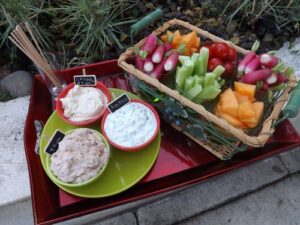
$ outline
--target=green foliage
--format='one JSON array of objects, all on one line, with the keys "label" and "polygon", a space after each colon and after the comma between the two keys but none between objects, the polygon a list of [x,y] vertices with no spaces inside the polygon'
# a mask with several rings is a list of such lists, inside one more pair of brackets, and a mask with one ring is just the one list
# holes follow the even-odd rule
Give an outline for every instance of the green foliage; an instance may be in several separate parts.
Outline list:
[{"label": "green foliage", "polygon": [[100,59],[103,54],[108,52],[111,47],[115,47],[120,49],[124,47],[123,40],[126,35],[126,25],[137,21],[125,15],[125,11],[134,6],[134,2],[130,0],[124,0],[120,1],[112,0],[55,0],[51,1],[43,0],[0,0],[0,47],[4,47],[4,43],[9,48],[12,56],[15,56],[15,47],[8,41],[8,37],[17,24],[27,21],[32,29],[35,36],[41,45],[43,50],[57,53],[62,60],[63,66],[92,62]]},{"label": "green foliage", "polygon": [[41,14],[51,14],[50,11],[44,8],[46,1],[42,0],[11,0],[7,1],[1,1],[0,6],[0,27],[4,30],[0,34],[0,47],[5,43],[9,45],[8,37],[15,27],[16,25],[27,21],[31,27],[35,36],[37,37],[41,44],[45,49],[50,49],[51,47],[50,34],[48,30],[43,26],[39,23],[39,19],[41,19]]},{"label": "green foliage", "polygon": [[76,0],[68,0],[70,1],[60,3],[57,12],[58,17],[53,20],[55,25],[61,30],[63,31],[63,37],[75,46],[77,54],[80,54],[85,56],[92,55],[97,55],[106,51],[111,47],[115,45],[119,48],[124,48],[123,44],[119,41],[120,37],[123,32],[121,28],[123,26],[135,22],[136,20],[128,18],[122,18],[122,14],[130,7],[129,1],[100,0],[96,1]]},{"label": "green foliage", "polygon": [[217,16],[224,15],[229,23],[234,19],[241,21],[244,20],[250,25],[255,24],[259,19],[268,20],[273,22],[277,29],[287,29],[291,31],[295,29],[299,29],[300,13],[299,0],[256,0],[257,1],[249,0],[232,0],[226,1],[222,0],[220,1],[204,0],[203,7],[210,11],[212,14]]}]

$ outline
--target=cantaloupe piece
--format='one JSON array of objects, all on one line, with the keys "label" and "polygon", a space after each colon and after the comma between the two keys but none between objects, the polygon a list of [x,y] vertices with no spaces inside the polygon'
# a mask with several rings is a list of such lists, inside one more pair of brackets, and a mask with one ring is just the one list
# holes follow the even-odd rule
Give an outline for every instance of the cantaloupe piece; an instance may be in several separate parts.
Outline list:
[{"label": "cantaloupe piece", "polygon": [[247,84],[239,82],[234,82],[234,90],[240,94],[242,95],[246,95],[246,96],[250,97],[250,100],[253,100],[255,96],[256,89],[256,85]]},{"label": "cantaloupe piece", "polygon": [[249,96],[239,94],[238,92],[234,91],[234,93],[236,97],[239,104],[243,103],[244,102],[251,102]]},{"label": "cantaloupe piece", "polygon": [[176,30],[173,34],[173,38],[171,44],[173,48],[177,48],[179,45],[182,39],[182,37],[179,30]]},{"label": "cantaloupe piece", "polygon": [[161,36],[161,40],[164,42],[167,42],[168,40],[168,35],[166,34]]},{"label": "cantaloupe piece", "polygon": [[238,118],[239,114],[239,105],[237,99],[234,94],[232,90],[229,88],[228,87],[220,96],[220,105],[221,111],[232,116],[236,118]]},{"label": "cantaloupe piece", "polygon": [[262,102],[254,102],[253,104],[252,102],[252,107],[254,110],[256,114],[256,117],[260,120],[263,114],[264,108],[264,103]]},{"label": "cantaloupe piece", "polygon": [[241,122],[237,119],[228,114],[221,112],[219,112],[221,118],[223,118],[225,120],[231,125],[237,128],[246,128],[246,126]]},{"label": "cantaloupe piece", "polygon": [[193,45],[194,47],[197,42],[197,35],[195,31],[193,31],[187,34],[182,36],[181,42],[185,44],[187,47],[191,48]]},{"label": "cantaloupe piece", "polygon": [[256,113],[253,108],[252,105],[252,103],[248,101],[246,101],[242,103],[239,106],[239,118],[243,123],[244,119],[252,118],[255,118],[256,117]]},{"label": "cantaloupe piece", "polygon": [[264,108],[264,103],[262,102],[254,102],[253,104],[252,102],[252,107],[255,112],[255,117],[250,120],[243,121],[249,128],[253,128],[257,126],[259,122],[260,121],[263,114]]},{"label": "cantaloupe piece", "polygon": [[190,50],[191,54],[196,53],[200,50],[199,49],[194,47],[193,46]]},{"label": "cantaloupe piece", "polygon": [[200,47],[201,42],[200,37],[197,37],[196,40],[195,44],[191,47],[193,47],[197,49]]}]

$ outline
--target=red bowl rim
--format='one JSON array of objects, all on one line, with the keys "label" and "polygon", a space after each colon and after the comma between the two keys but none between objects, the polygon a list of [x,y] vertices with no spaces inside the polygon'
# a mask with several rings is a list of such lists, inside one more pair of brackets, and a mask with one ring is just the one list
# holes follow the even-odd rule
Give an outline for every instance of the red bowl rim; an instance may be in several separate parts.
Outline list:
[{"label": "red bowl rim", "polygon": [[[80,126],[84,126],[89,125],[99,120],[103,115],[105,111],[104,109],[103,112],[103,113],[96,116],[90,119],[83,121],[78,122],[69,120],[68,118],[64,116],[63,111],[62,104],[60,100],[60,99],[65,97],[71,88],[72,89],[75,85],[74,81],[73,83],[69,84],[67,87],[62,90],[58,97],[56,101],[56,110],[59,116],[66,122],[73,125]],[[111,100],[111,96],[109,90],[102,82],[98,81],[96,86],[89,86],[92,87],[99,88],[105,95],[107,98],[107,102],[108,104]]]},{"label": "red bowl rim", "polygon": [[156,124],[157,124],[155,131],[153,135],[149,140],[142,144],[137,146],[131,147],[127,147],[119,145],[114,142],[110,140],[105,131],[104,126],[105,122],[107,117],[110,112],[109,110],[106,110],[102,118],[101,125],[101,131],[103,135],[110,144],[119,149],[125,151],[130,152],[134,152],[142,149],[152,142],[156,137],[160,128],[160,120],[159,116],[157,112],[151,105],[140,99],[131,99],[130,102],[135,102],[140,103],[144,105],[150,109],[153,113],[156,120]]}]

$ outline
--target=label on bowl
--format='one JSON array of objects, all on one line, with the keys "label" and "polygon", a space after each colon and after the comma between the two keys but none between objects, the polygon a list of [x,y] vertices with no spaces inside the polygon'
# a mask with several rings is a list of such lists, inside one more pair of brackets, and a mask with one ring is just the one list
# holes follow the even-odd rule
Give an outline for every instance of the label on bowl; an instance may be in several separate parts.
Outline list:
[{"label": "label on bowl", "polygon": [[108,108],[111,113],[112,113],[119,109],[130,102],[130,100],[127,94],[126,93],[122,95],[117,98],[108,104]]},{"label": "label on bowl", "polygon": [[54,134],[52,136],[45,149],[45,152],[51,155],[57,151],[59,146],[59,142],[62,141],[65,136],[65,134],[59,130],[56,130]]},{"label": "label on bowl", "polygon": [[83,86],[96,86],[97,84],[97,80],[95,75],[77,75],[75,76],[74,77],[74,82],[76,85]]}]

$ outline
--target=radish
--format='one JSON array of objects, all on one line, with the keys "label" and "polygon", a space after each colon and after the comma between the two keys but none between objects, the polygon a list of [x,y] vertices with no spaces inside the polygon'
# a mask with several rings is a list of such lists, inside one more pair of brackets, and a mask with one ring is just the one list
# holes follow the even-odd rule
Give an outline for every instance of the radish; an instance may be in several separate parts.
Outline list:
[{"label": "radish", "polygon": [[262,54],[260,57],[260,63],[264,66],[268,68],[272,68],[276,66],[278,64],[279,60],[278,58],[269,54],[265,53],[266,54]]},{"label": "radish", "polygon": [[144,67],[144,71],[148,72],[152,72],[154,68],[153,61],[152,63],[151,57],[147,57],[144,62],[143,69]]},{"label": "radish", "polygon": [[161,62],[160,63],[156,65],[154,69],[150,75],[150,76],[155,78],[160,79],[161,76],[165,73],[164,66],[167,59],[168,58],[163,58]]},{"label": "radish", "polygon": [[138,54],[136,57],[136,65],[137,69],[141,70],[142,72],[144,69],[144,62],[140,56]]},{"label": "radish", "polygon": [[172,49],[172,45],[169,43],[165,43],[163,44],[165,51],[166,52],[167,52],[171,50]]},{"label": "radish", "polygon": [[244,72],[247,73],[255,71],[261,66],[260,59],[259,57],[257,57],[253,58],[250,62],[247,63],[245,67]]},{"label": "radish", "polygon": [[277,76],[277,80],[274,84],[270,85],[273,87],[281,84],[287,82],[287,79],[284,74],[280,73],[278,73]]},{"label": "radish", "polygon": [[256,55],[255,52],[254,52],[250,51],[252,52],[247,53],[243,59],[239,62],[238,69],[238,73],[240,74],[244,73],[245,68],[247,64],[248,63],[253,59],[257,56]]},{"label": "radish", "polygon": [[151,34],[147,37],[147,38],[144,44],[141,49],[140,53],[140,57],[141,55],[142,59],[145,59],[148,55],[153,54],[151,53],[155,50],[157,43],[157,37],[155,35]]},{"label": "radish", "polygon": [[161,61],[163,58],[165,51],[165,49],[163,45],[161,45],[157,47],[152,56],[152,61],[153,63],[157,63],[161,62]]},{"label": "radish", "polygon": [[275,83],[276,83],[278,78],[276,77],[278,77],[276,73],[272,73],[271,76],[266,79],[266,82],[270,85],[274,84]]},{"label": "radish", "polygon": [[179,53],[175,51],[167,58],[167,59],[164,65],[164,69],[167,71],[171,71],[175,69],[178,62]]},{"label": "radish", "polygon": [[265,80],[271,76],[272,72],[271,70],[266,68],[267,69],[262,69],[245,74],[241,79],[241,82],[249,84],[256,84],[257,81]]}]

